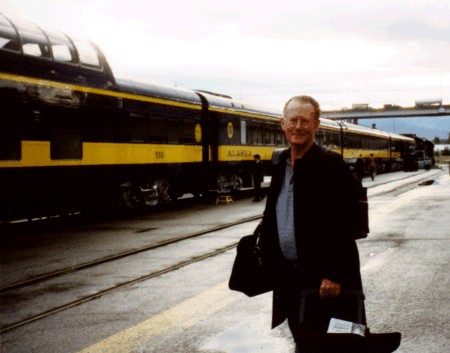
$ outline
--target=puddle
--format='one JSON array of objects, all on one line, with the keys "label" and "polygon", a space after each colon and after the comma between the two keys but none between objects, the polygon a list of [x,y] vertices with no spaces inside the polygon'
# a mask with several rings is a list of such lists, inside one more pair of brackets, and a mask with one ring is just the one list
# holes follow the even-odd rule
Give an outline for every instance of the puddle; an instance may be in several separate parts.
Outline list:
[{"label": "puddle", "polygon": [[431,185],[435,183],[435,180],[428,180],[424,181],[418,184],[420,186],[427,186]]}]

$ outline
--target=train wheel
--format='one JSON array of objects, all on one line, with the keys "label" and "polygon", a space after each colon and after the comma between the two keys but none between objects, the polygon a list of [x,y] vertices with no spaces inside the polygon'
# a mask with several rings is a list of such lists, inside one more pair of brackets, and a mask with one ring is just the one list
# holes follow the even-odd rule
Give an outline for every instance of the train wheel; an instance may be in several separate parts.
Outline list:
[{"label": "train wheel", "polygon": [[119,210],[133,210],[139,208],[140,204],[138,195],[132,183],[125,183],[120,186],[119,201]]},{"label": "train wheel", "polygon": [[238,176],[233,174],[229,174],[227,175],[222,175],[218,178],[217,183],[218,192],[221,193],[225,193],[236,192],[241,190],[243,184],[242,179]]},{"label": "train wheel", "polygon": [[234,183],[233,190],[234,191],[240,191],[243,185],[243,182],[241,178],[237,177],[236,178],[236,179]]},{"label": "train wheel", "polygon": [[169,202],[171,198],[169,193],[170,185],[167,180],[159,179],[153,183],[152,190],[144,195],[144,199],[145,205],[150,206],[155,206],[165,204]]}]

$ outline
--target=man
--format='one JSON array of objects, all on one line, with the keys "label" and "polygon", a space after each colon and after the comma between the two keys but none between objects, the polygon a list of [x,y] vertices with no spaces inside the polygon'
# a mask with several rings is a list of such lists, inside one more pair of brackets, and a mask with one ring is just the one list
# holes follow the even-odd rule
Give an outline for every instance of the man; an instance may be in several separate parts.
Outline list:
[{"label": "man", "polygon": [[377,168],[377,167],[373,152],[372,154],[371,152],[369,159],[369,170],[372,181],[374,180],[376,174]]},{"label": "man", "polygon": [[264,196],[261,189],[261,183],[263,182],[264,174],[264,167],[263,163],[259,154],[255,154],[254,157],[255,164],[254,165],[253,171],[254,191],[254,200],[255,202],[260,201],[264,198]]},{"label": "man", "polygon": [[355,166],[355,169],[358,177],[361,182],[364,176],[364,171],[365,161],[361,153],[360,155],[357,159]]},{"label": "man", "polygon": [[263,219],[261,246],[263,253],[263,260],[274,283],[272,327],[276,327],[287,319],[292,333],[296,331],[299,319],[299,311],[300,291],[305,288],[317,288],[322,298],[339,296],[342,289],[362,289],[357,246],[352,235],[352,194],[354,178],[348,167],[339,154],[332,152],[325,153],[313,140],[320,123],[320,106],[314,99],[308,96],[297,96],[290,99],[285,106],[281,124],[290,148],[282,152],[277,159],[273,161],[272,180]]}]

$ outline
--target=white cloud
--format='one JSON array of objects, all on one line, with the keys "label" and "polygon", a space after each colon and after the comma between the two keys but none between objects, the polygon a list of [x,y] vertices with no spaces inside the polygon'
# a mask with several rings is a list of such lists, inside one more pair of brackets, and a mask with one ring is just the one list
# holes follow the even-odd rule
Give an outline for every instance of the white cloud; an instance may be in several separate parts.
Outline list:
[{"label": "white cloud", "polygon": [[19,16],[44,26],[55,28],[92,39],[102,48],[116,73],[228,93],[243,100],[262,101],[271,105],[280,105],[287,97],[300,91],[316,95],[326,105],[338,107],[361,101],[375,104],[411,102],[424,96],[441,96],[450,101],[450,85],[447,78],[450,73],[450,11],[447,0],[369,0],[365,1],[315,0],[204,1],[200,0],[95,0],[5,0],[2,4],[2,13]]}]

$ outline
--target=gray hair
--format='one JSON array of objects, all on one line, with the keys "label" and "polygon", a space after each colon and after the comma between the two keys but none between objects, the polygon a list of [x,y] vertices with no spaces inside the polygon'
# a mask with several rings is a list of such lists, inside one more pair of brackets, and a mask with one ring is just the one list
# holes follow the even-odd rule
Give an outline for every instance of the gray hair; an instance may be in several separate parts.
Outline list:
[{"label": "gray hair", "polygon": [[286,114],[288,105],[292,102],[304,103],[308,103],[312,105],[314,109],[315,117],[316,120],[320,119],[321,112],[319,104],[315,99],[310,96],[302,95],[300,96],[295,96],[289,99],[286,103],[283,110],[283,115],[285,116]]}]

